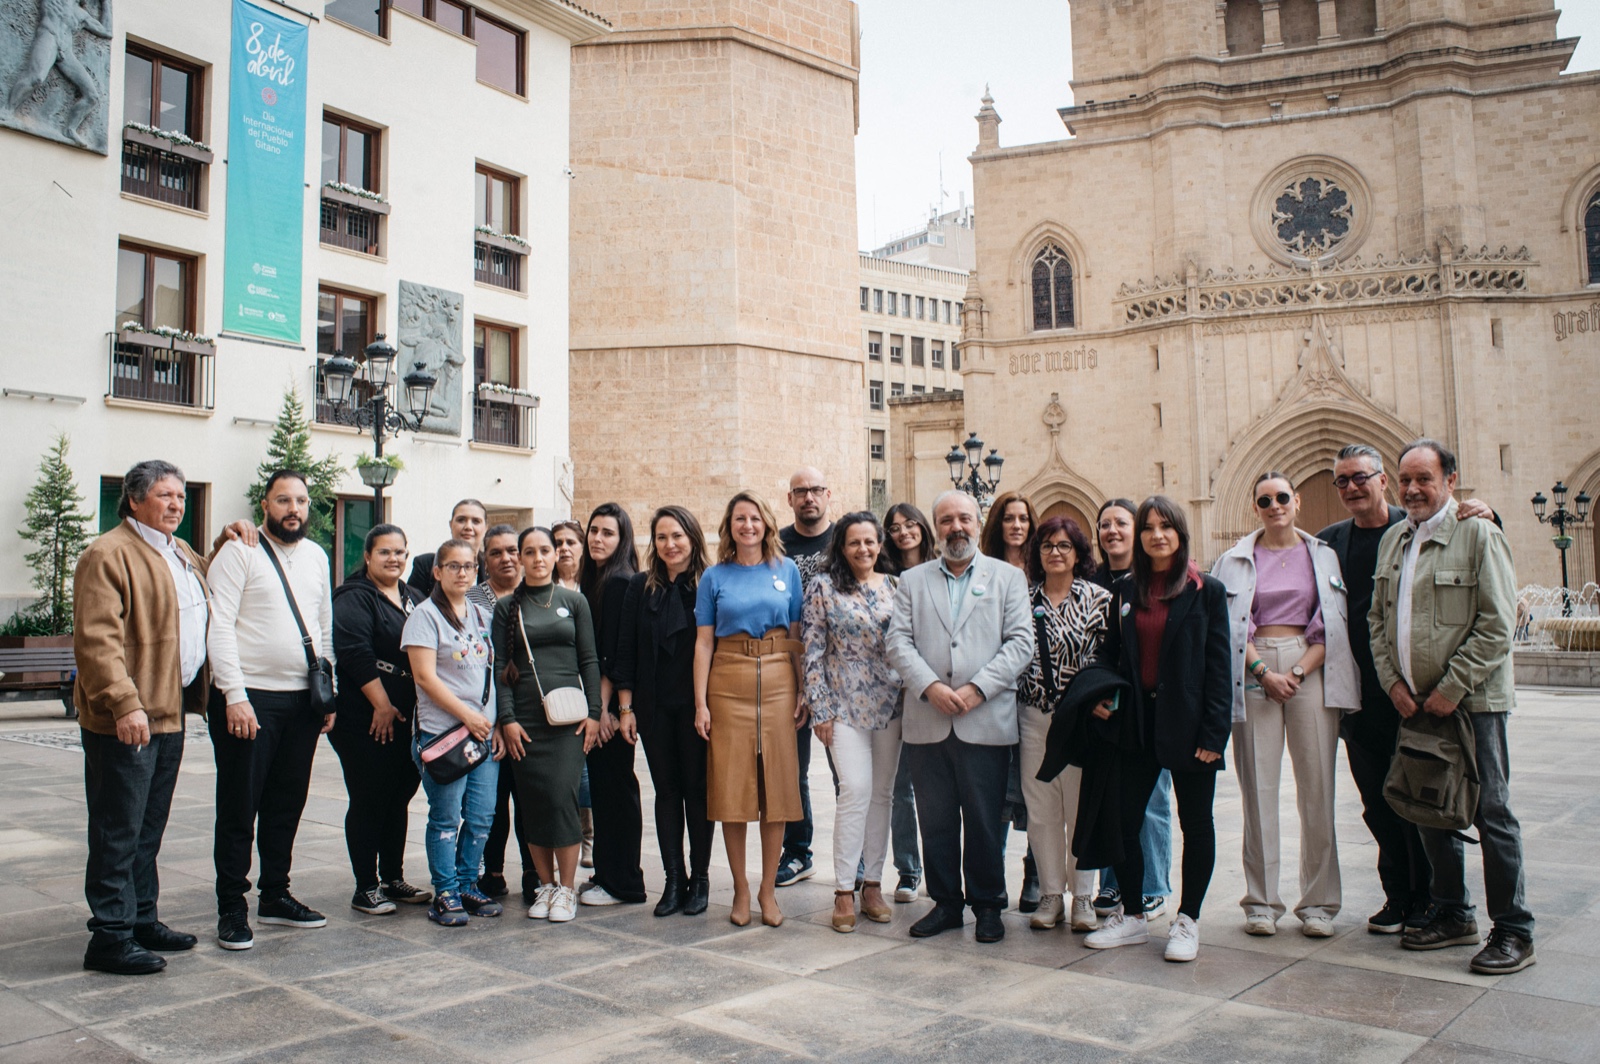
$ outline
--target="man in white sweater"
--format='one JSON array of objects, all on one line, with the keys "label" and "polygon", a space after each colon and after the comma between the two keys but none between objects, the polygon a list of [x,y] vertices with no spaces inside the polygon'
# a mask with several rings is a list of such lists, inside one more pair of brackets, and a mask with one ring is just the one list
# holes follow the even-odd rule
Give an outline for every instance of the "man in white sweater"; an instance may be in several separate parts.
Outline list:
[{"label": "man in white sweater", "polygon": [[259,854],[258,919],[261,923],[300,927],[324,927],[326,918],[298,901],[288,892],[292,848],[307,795],[318,736],[332,727],[334,716],[313,710],[308,693],[308,665],[300,629],[269,551],[279,560],[318,657],[332,658],[332,612],[328,557],[319,545],[305,538],[310,516],[309,491],[301,474],[282,470],[270,476],[262,506],[264,521],[260,542],[254,549],[237,540],[222,545],[211,564],[212,618],[207,644],[215,687],[207,714],[217,770],[214,856],[219,914],[218,941],[223,949],[242,950],[253,946],[247,903],[252,840]]}]

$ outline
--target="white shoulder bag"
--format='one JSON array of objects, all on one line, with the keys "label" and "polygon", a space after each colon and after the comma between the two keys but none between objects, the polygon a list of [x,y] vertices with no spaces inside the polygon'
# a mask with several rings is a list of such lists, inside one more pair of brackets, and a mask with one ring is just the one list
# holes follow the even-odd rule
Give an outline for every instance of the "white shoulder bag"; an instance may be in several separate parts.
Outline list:
[{"label": "white shoulder bag", "polygon": [[526,627],[519,609],[516,621],[542,701],[547,723],[551,725],[561,725],[576,724],[588,718],[589,708],[586,694],[581,686],[567,686],[545,691],[539,678],[536,664],[526,632]]}]

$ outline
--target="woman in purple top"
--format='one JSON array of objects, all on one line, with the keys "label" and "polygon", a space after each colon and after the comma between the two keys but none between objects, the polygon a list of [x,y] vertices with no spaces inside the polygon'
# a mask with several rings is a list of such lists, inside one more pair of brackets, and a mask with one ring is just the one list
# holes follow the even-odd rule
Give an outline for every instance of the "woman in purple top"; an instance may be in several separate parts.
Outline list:
[{"label": "woman in purple top", "polygon": [[1244,824],[1243,851],[1246,891],[1241,903],[1250,935],[1273,935],[1285,908],[1279,893],[1279,787],[1284,747],[1288,746],[1296,787],[1300,829],[1300,900],[1295,909],[1307,937],[1329,937],[1342,900],[1334,824],[1335,761],[1341,712],[1359,710],[1359,679],[1347,638],[1347,596],[1336,553],[1322,542],[1294,526],[1301,502],[1287,475],[1271,471],[1257,479],[1254,502],[1262,528],[1242,538],[1215,563],[1212,572],[1228,589],[1233,662],[1235,767],[1239,777]]}]

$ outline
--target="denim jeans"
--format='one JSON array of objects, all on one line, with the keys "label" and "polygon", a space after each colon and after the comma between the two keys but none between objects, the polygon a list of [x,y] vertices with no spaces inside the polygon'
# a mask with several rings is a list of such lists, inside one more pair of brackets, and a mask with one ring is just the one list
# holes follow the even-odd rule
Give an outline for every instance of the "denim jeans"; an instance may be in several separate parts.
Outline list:
[{"label": "denim jeans", "polygon": [[[1507,713],[1472,713],[1481,794],[1474,824],[1478,834],[1483,863],[1486,908],[1494,926],[1532,941],[1534,918],[1526,904],[1522,842],[1519,823],[1509,805],[1509,768],[1506,733]],[[1465,879],[1463,843],[1454,833],[1423,827],[1419,831],[1432,868],[1431,896],[1444,914],[1464,919],[1474,918],[1475,911]]]},{"label": "denim jeans", "polygon": [[436,784],[421,764],[419,746],[435,737],[431,734],[419,733],[412,746],[413,758],[422,777],[422,787],[430,805],[424,839],[432,886],[436,895],[445,891],[458,892],[464,886],[475,886],[481,860],[494,819],[500,766],[495,760],[485,761],[457,781],[444,785]]},{"label": "denim jeans", "polygon": [[88,855],[85,878],[85,895],[92,914],[87,926],[97,939],[131,939],[136,926],[156,923],[159,887],[157,861],[184,747],[184,731],[153,735],[143,749],[121,743],[115,735],[104,735],[82,730],[88,821]]},{"label": "denim jeans", "polygon": [[[1172,845],[1171,795],[1172,785],[1170,771],[1162,769],[1148,805],[1139,838],[1144,860],[1144,888],[1141,894],[1154,897],[1166,897],[1171,893],[1170,876]],[[1115,868],[1101,869],[1101,889],[1115,889],[1119,886]]]},{"label": "denim jeans", "polygon": [[921,878],[922,871],[913,785],[907,758],[907,748],[902,744],[892,798],[891,817],[891,831],[894,865],[898,873]]},{"label": "denim jeans", "polygon": [[809,865],[812,860],[813,829],[811,800],[808,776],[811,758],[812,728],[808,725],[796,731],[798,778],[803,819],[789,822],[785,827],[781,860],[785,862],[797,857]]}]

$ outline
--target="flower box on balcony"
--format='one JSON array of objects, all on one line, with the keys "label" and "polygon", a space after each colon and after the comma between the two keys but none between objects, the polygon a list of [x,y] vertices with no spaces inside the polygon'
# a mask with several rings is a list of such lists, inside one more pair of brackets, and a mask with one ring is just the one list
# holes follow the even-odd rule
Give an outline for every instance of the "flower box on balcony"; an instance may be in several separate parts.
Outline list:
[{"label": "flower box on balcony", "polygon": [[209,166],[214,160],[214,153],[201,147],[184,144],[134,128],[124,128],[123,137],[125,141],[192,160]]},{"label": "flower box on balcony", "polygon": [[523,257],[528,256],[531,249],[527,242],[510,236],[476,231],[473,238],[479,243]]},{"label": "flower box on balcony", "polygon": [[198,340],[184,340],[173,338],[171,342],[171,350],[199,355],[214,355],[216,351],[216,346],[214,342],[205,342]]},{"label": "flower box on balcony", "polygon": [[530,394],[520,390],[494,390],[480,387],[477,394],[481,401],[522,407],[537,408],[541,405],[539,396]]},{"label": "flower box on balcony", "polygon": [[331,187],[324,186],[321,190],[321,199],[380,215],[390,215],[391,209],[387,202],[362,196]]}]

